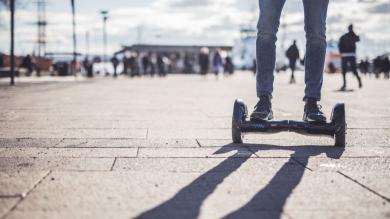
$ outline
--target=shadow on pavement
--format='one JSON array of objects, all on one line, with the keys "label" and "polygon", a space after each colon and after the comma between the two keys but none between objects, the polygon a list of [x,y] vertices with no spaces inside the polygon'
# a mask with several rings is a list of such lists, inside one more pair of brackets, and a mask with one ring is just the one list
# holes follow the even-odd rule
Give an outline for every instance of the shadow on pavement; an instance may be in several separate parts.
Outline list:
[{"label": "shadow on pavement", "polygon": [[[306,166],[310,157],[319,155],[323,153],[330,158],[339,159],[345,151],[341,148],[336,148],[332,146],[284,146],[243,144],[238,147],[231,147],[238,145],[228,144],[219,149],[215,154],[222,154],[235,150],[237,153],[229,157],[213,168],[208,171],[180,190],[170,199],[152,209],[145,212],[136,217],[140,219],[157,219],[162,218],[177,219],[181,218],[192,219],[198,218],[203,201],[209,196],[224,179],[239,168],[252,155],[247,153],[247,156],[241,157],[248,149],[253,153],[265,150],[288,150],[294,152],[289,159],[278,171],[268,184],[263,188],[250,200],[244,206],[224,217],[225,219],[240,218],[244,218],[248,219],[255,218],[266,218],[275,219],[280,218],[286,201],[289,196],[301,180],[306,168],[303,166]],[[294,157],[299,157],[300,168],[296,168],[291,164],[298,164]],[[253,185],[255,189],[260,189]],[[256,176],[261,178],[261,175]]]}]

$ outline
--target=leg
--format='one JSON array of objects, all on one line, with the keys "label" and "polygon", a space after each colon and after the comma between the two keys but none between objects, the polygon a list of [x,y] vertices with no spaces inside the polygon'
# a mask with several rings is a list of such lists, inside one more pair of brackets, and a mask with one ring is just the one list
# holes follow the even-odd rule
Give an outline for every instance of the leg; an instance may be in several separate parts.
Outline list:
[{"label": "leg", "polygon": [[280,17],[281,13],[285,0],[259,0],[260,14],[259,20],[257,25],[258,31],[256,46],[257,64],[257,75],[256,79],[257,85],[257,96],[267,95],[270,97],[272,96],[273,88],[275,61],[276,39],[276,34],[278,30]]},{"label": "leg", "polygon": [[361,78],[360,77],[357,70],[356,57],[350,57],[350,63],[351,69],[353,73],[356,77],[358,81],[359,85],[359,88],[363,87],[362,86]]},{"label": "leg", "polygon": [[296,64],[296,60],[291,60],[293,61],[290,61],[291,74],[291,78],[290,83],[295,83],[295,76],[294,72],[295,74]]},{"label": "leg", "polygon": [[342,89],[345,89],[346,87],[346,75],[348,67],[348,61],[346,57],[342,58],[341,59],[341,64],[343,79],[343,84]]},{"label": "leg", "polygon": [[321,98],[321,91],[323,79],[323,75],[324,65],[326,50],[326,23],[327,11],[329,0],[303,0],[304,8],[305,19],[304,20],[305,24],[306,40],[307,40],[306,47],[305,74],[305,82],[306,86],[304,99],[311,98],[315,98],[318,102]]}]

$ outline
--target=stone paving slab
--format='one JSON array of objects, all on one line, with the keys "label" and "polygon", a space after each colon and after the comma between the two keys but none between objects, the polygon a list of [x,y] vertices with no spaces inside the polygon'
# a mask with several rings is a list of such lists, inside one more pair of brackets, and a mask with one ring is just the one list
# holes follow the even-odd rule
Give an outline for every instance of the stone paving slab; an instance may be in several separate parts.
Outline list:
[{"label": "stone paving slab", "polygon": [[326,210],[307,211],[297,210],[289,210],[288,214],[290,218],[307,218],[312,219],[333,218],[331,219],[342,218],[359,219],[368,218],[379,218],[377,219],[385,218],[389,218],[390,214],[388,210],[378,209],[364,209],[364,211],[359,209],[349,210],[337,209],[332,211]]},{"label": "stone paving slab", "polygon": [[27,192],[33,188],[36,183],[40,181],[43,177],[47,175],[49,171],[36,171],[32,172],[22,171],[8,171],[6,172],[0,171],[0,197],[21,197],[25,196]]},{"label": "stone paving slab", "polygon": [[76,148],[78,149],[70,148],[9,148],[1,149],[0,147],[0,157],[37,157],[41,158],[50,157],[59,157],[63,158],[70,157],[76,158],[83,157],[93,157],[97,158],[112,157],[136,157],[138,152],[138,148]]},{"label": "stone paving slab", "polygon": [[153,139],[157,139],[155,138],[162,139],[160,138],[175,139],[226,139],[231,138],[231,130],[229,129],[178,129],[172,128],[174,129],[149,129],[148,138]]},{"label": "stone paving slab", "polygon": [[[386,157],[376,157],[364,159],[355,158],[341,157],[344,159],[315,158],[310,159],[308,163],[307,162],[307,167],[315,171],[323,172],[336,171],[349,171],[366,172],[377,171],[379,172],[390,171],[390,158]],[[306,158],[297,157],[296,160],[300,161]]]},{"label": "stone paving slab", "polygon": [[19,157],[13,157],[11,158],[0,158],[0,171],[7,171],[11,170],[18,171],[30,171],[53,170],[86,171],[106,171],[110,170],[113,165],[115,158],[65,158],[61,157],[41,158]]},{"label": "stone paving slab", "polygon": [[390,158],[390,147],[350,147],[346,150],[344,149],[332,146],[287,146],[265,145],[247,145],[247,148],[257,155],[259,157],[304,157],[317,158],[321,157],[324,158],[340,158],[338,157],[347,158],[381,158],[386,157]]},{"label": "stone paving slab", "polygon": [[115,130],[111,129],[74,129],[68,130],[70,129],[65,130],[61,129],[48,129],[44,130],[40,129],[14,129],[12,130],[8,130],[8,132],[0,132],[0,138],[135,138],[142,139],[146,138],[147,130],[145,129],[119,129]]},{"label": "stone paving slab", "polygon": [[0,147],[13,147],[11,148],[18,147],[53,147],[59,144],[62,140],[61,138],[50,138],[46,139],[42,138],[24,138],[20,139],[16,138],[0,138]]},{"label": "stone paving slab", "polygon": [[131,147],[135,148],[142,147],[200,147],[196,139],[114,139],[110,138],[104,139],[84,138],[80,139],[66,138],[52,138],[48,139],[42,138],[24,138],[20,139],[8,138],[0,138],[0,148],[32,147],[45,148],[53,147],[64,148],[127,148]]},{"label": "stone paving slab", "polygon": [[[160,172],[183,173],[194,173],[217,172],[224,172],[229,171],[230,168],[238,163],[244,163],[244,165],[256,170],[259,164],[267,163],[270,166],[265,169],[274,169],[274,166],[279,166],[282,162],[286,162],[289,158],[260,158],[262,159],[251,157],[239,157],[232,155],[228,158],[223,157],[201,158],[169,158],[118,158],[115,163],[113,170],[116,171],[139,171],[147,173],[152,173],[158,170]],[[218,165],[223,162],[224,165]],[[239,169],[235,171],[242,171]],[[218,166],[218,168],[212,168]]]},{"label": "stone paving slab", "polygon": [[[294,133],[285,132],[287,133],[271,134],[245,134],[243,140],[244,138],[244,143],[259,144],[291,145],[314,145],[329,146],[334,145],[334,139],[330,137],[322,136],[307,136]],[[361,147],[390,146],[390,129],[348,129],[346,138],[347,140],[347,146],[353,147],[357,146]],[[210,139],[202,138],[197,138],[201,146],[210,147],[214,146],[219,147],[226,144],[231,143],[231,136],[227,136],[225,139],[219,138]],[[225,135],[231,134],[226,132]]]},{"label": "stone paving slab", "polygon": [[[0,196],[0,218],[2,218],[11,210],[14,205],[18,203],[20,199],[19,197],[11,198],[1,198]],[[25,218],[27,218],[26,216]]]},{"label": "stone paving slab", "polygon": [[[273,165],[264,160],[252,159],[257,161],[251,164],[241,161],[230,167],[237,171],[226,170],[226,172],[196,173],[170,173],[154,170],[153,174],[145,174],[141,171],[116,172],[54,172],[11,213],[11,218],[25,216],[28,212],[45,211],[60,218],[67,214],[69,208],[80,215],[93,209],[110,212],[117,211],[123,213],[123,209],[128,209],[127,214],[117,216],[130,218],[141,213],[145,213],[143,218],[159,218],[164,215],[170,218],[183,218],[187,213],[190,218],[196,212],[200,211],[200,218],[218,218],[228,216],[225,218],[245,218],[251,218],[266,213],[271,214],[276,210],[282,211],[280,206],[284,206],[284,210],[288,216],[290,210],[316,211],[323,209],[338,209],[340,205],[346,207],[342,210],[355,211],[355,206],[359,206],[361,212],[369,209],[381,209],[382,201],[374,195],[351,182],[344,177],[336,173],[326,173],[324,177],[313,172],[309,172],[299,165],[291,163],[285,159],[278,162],[272,161]],[[204,203],[200,206],[196,203],[180,201],[200,198]],[[203,192],[209,193],[213,187],[213,191],[207,199],[203,200]],[[226,164],[224,160],[214,168],[220,168]],[[360,194],[358,199],[349,194]],[[58,192],[55,196],[52,192],[54,189]],[[276,213],[275,218],[279,218],[280,213]],[[290,195],[290,190],[294,188],[294,190]],[[184,207],[187,211],[181,211]],[[286,199],[280,200],[287,195]],[[320,192],[322,199],[318,196]],[[230,200],[224,202],[220,200]],[[254,206],[264,206],[259,208]],[[219,186],[214,188],[215,184]],[[91,194],[86,196],[82,194]],[[219,182],[223,179],[223,183]]]},{"label": "stone paving slab", "polygon": [[[384,200],[388,200],[387,206],[389,204],[390,198],[390,193],[388,189],[389,186],[388,179],[390,179],[390,172],[389,170],[385,170],[383,171],[374,171],[370,172],[366,171],[340,171],[340,175],[341,174],[352,180],[354,180],[359,184],[371,190],[379,196],[383,197]],[[389,205],[387,207],[390,209]]]},{"label": "stone paving slab", "polygon": [[197,158],[206,157],[204,158],[213,157],[228,157],[232,156],[237,157],[256,157],[253,153],[247,149],[242,147],[231,147],[228,151],[224,149],[223,150],[212,148],[140,148],[139,150],[138,157],[157,158],[165,157],[168,158],[172,158],[176,157],[178,158],[185,157],[199,157]]},{"label": "stone paving slab", "polygon": [[[182,174],[162,172],[158,170],[154,170],[153,174],[145,174],[141,171],[111,172],[54,172],[47,178],[20,204],[16,210],[11,213],[11,218],[22,211],[26,216],[26,212],[44,211],[52,213],[56,211],[58,215],[66,215],[69,209],[76,212],[90,211],[93,209],[97,209],[108,212],[128,210],[126,215],[119,217],[131,217],[139,214],[158,204],[162,201],[168,199],[183,187],[188,185],[193,181],[192,190],[200,195],[192,197],[192,192],[186,190],[183,198],[195,199],[200,199],[209,192],[208,187],[212,188],[224,178],[234,169],[240,166],[241,162],[237,162],[224,171],[215,171],[204,176],[204,180],[199,180],[199,176],[204,173],[186,173]],[[195,203],[191,207],[191,203],[179,202],[177,207],[171,206],[183,214],[188,215],[200,210],[200,206]],[[295,168],[302,170],[304,169],[296,163],[288,169],[292,170]],[[278,162],[271,162],[279,166],[285,162],[282,161]],[[56,189],[56,194],[51,193]],[[267,170],[272,172],[274,168]],[[214,168],[221,168],[221,165]],[[170,218],[180,218],[178,217],[167,217]],[[105,185],[112,185],[108,187]]]},{"label": "stone paving slab", "polygon": [[[241,186],[225,188],[222,184],[216,192],[218,195],[218,199],[211,196],[204,205],[209,207],[209,209],[220,209],[227,205],[231,204],[238,207],[232,212],[226,212],[229,216],[223,218],[258,218],[257,212],[260,210],[268,210],[277,208],[283,205],[283,210],[288,216],[290,211],[308,211],[315,212],[327,209],[328,211],[339,210],[341,205],[343,210],[365,212],[374,209],[381,211],[389,211],[389,203],[384,203],[382,199],[377,197],[359,186],[352,183],[348,180],[336,173],[328,173],[323,175],[307,172],[296,172],[292,171],[288,174],[280,174],[286,170],[282,167],[276,175],[269,176],[260,170],[256,171],[250,175],[249,173],[243,174],[237,174],[237,178],[232,179]],[[235,200],[241,200],[244,204],[234,204]],[[221,218],[224,214],[222,213],[214,218]],[[350,194],[360,194],[357,198]],[[226,180],[224,185],[228,184],[231,180]],[[229,200],[229,202],[222,202],[219,200]],[[301,179],[301,174],[304,174]]]},{"label": "stone paving slab", "polygon": [[199,145],[195,139],[64,139],[61,143],[56,146],[59,147],[89,147],[96,148],[103,147],[107,148],[114,147],[112,148],[119,147],[131,147],[135,148],[150,147],[181,147],[179,148],[186,147],[199,147]]}]

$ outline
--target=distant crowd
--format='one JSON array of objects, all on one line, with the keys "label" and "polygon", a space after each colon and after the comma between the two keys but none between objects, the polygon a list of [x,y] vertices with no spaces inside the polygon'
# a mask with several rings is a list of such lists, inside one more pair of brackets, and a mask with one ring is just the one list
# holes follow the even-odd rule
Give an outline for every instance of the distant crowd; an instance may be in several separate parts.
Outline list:
[{"label": "distant crowd", "polygon": [[358,67],[359,71],[364,75],[368,75],[370,76],[374,75],[376,78],[380,78],[382,74],[384,78],[389,79],[390,79],[390,60],[388,56],[384,55],[380,56],[378,56],[374,59],[370,61],[368,58],[359,62]]},{"label": "distant crowd", "polygon": [[[197,53],[193,53],[187,52],[183,54],[176,52],[145,52],[141,53],[137,51],[132,51],[128,54],[124,54],[121,58],[118,58],[119,55],[115,55],[109,60],[113,68],[113,76],[115,77],[119,74],[127,75],[131,77],[150,76],[159,76],[164,77],[168,73],[184,73],[186,74],[197,73],[204,75],[211,72],[217,75],[222,72],[228,75],[234,74],[234,67],[232,59],[228,53],[219,49],[214,49],[211,53],[208,48],[204,47]],[[93,68],[94,63],[87,58],[86,57],[82,63],[83,68],[88,76],[92,76],[93,72],[97,72]],[[121,67],[121,71],[119,73],[119,67]]]}]

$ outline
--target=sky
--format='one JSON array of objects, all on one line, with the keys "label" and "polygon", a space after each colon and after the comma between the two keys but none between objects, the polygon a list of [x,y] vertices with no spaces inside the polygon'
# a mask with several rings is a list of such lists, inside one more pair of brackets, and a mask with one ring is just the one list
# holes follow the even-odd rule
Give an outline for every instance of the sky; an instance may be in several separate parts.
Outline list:
[{"label": "sky", "polygon": [[[258,0],[110,0],[76,0],[78,49],[82,53],[86,53],[86,33],[89,32],[89,53],[102,54],[102,19],[99,11],[104,10],[109,10],[109,17],[107,25],[109,46],[107,50],[111,53],[120,50],[121,46],[142,43],[148,44],[233,45],[240,37],[239,31],[241,26],[256,25],[258,13]],[[361,57],[378,55],[390,50],[390,0],[330,0],[327,23],[327,38],[336,40],[346,31],[348,24],[353,23],[355,27],[355,32],[362,37],[358,47],[358,52]],[[71,9],[69,0],[47,0],[47,52],[71,52],[72,44]],[[37,18],[35,0],[20,0],[16,16],[16,53],[21,54],[31,53],[36,47],[37,28],[33,25]],[[302,0],[286,0],[281,21],[287,26],[277,34],[279,38],[285,38],[288,45],[293,39],[297,39],[299,48],[304,52],[305,38],[303,27],[303,9]],[[0,51],[8,53],[9,48],[9,13],[3,5],[0,9]]]}]

